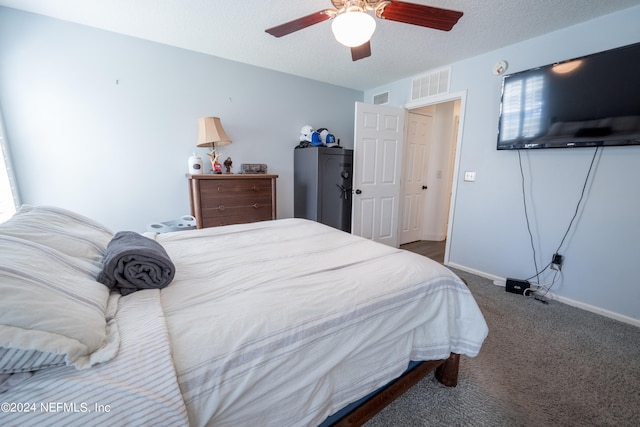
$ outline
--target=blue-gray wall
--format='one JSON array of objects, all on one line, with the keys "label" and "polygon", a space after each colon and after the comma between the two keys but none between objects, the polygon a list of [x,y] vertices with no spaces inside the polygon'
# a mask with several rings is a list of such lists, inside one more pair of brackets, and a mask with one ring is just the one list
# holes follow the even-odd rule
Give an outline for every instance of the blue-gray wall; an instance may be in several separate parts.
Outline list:
[{"label": "blue-gray wall", "polygon": [[348,147],[353,147],[354,102],[363,100],[364,93],[260,68],[7,8],[0,8],[0,104],[23,203],[57,205],[88,215],[115,229],[145,230],[147,224],[172,219],[190,212],[186,177],[188,157],[195,151],[208,163],[207,149],[196,148],[198,117],[219,116],[233,144],[221,148],[222,155],[232,157],[236,171],[242,163],[267,163],[270,173],[278,174],[278,218],[293,217],[293,153],[302,126],[326,127]]},{"label": "blue-gray wall", "polygon": [[[292,155],[301,125],[328,126],[347,146],[352,146],[354,101],[371,101],[373,95],[389,89],[393,105],[406,105],[410,92],[410,78],[364,92],[359,92],[5,8],[0,8],[0,105],[24,203],[55,204],[82,212],[116,229],[143,230],[148,223],[175,218],[189,210],[185,174],[189,155],[195,150],[197,117],[219,115],[234,143],[221,149],[239,163],[268,163],[271,172],[279,174],[278,195],[278,217],[293,216]],[[477,181],[468,184],[458,175],[449,262],[490,276],[526,278],[535,272],[523,213],[517,152],[496,152],[495,147],[501,79],[490,74],[492,64],[501,59],[508,60],[512,72],[640,41],[640,6],[453,64],[451,92],[467,91],[459,171],[477,171]],[[553,289],[560,297],[580,305],[640,323],[640,281],[635,263],[640,253],[640,195],[636,171],[640,163],[640,147],[613,147],[605,149],[600,157],[580,215],[561,251],[566,258],[563,273]],[[538,151],[523,153],[532,225],[539,265],[545,265],[558,245],[574,211],[593,151],[588,149]],[[197,149],[203,157],[207,150]]]},{"label": "blue-gray wall", "polygon": [[[509,62],[508,73],[519,71],[640,41],[640,6],[633,8],[456,63],[452,65],[451,93],[466,91],[467,95],[452,233],[450,240],[450,263],[491,276],[526,279],[535,273],[531,246],[524,215],[517,151],[499,151],[495,148],[502,78],[492,75],[491,66],[500,59]],[[565,257],[564,268],[552,290],[558,295],[595,311],[609,311],[640,323],[640,276],[637,262],[640,255],[640,186],[637,176],[640,165],[640,147],[608,147],[597,158],[593,176],[577,219],[560,251]],[[594,149],[575,149],[537,150],[523,153],[529,211],[539,267],[547,265],[559,244],[573,216]],[[389,89],[395,106],[409,103],[411,78],[365,91],[365,102],[371,102],[373,95]],[[477,171],[476,182],[463,182],[463,171]],[[543,281],[549,283],[552,275],[544,274]]]}]

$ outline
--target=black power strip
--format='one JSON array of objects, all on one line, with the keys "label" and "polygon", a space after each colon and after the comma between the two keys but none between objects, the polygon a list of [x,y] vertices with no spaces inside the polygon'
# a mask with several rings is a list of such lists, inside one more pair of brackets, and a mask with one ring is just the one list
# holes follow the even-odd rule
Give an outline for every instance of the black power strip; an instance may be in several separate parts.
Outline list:
[{"label": "black power strip", "polygon": [[507,278],[505,288],[506,291],[512,293],[519,294],[523,295],[526,290],[530,288],[530,283],[525,280],[511,279]]}]

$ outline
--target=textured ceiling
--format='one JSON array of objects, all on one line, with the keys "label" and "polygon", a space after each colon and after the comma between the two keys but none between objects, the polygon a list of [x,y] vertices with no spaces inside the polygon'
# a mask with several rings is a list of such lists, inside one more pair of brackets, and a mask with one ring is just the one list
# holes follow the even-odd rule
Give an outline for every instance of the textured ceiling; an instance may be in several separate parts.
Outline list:
[{"label": "textured ceiling", "polygon": [[351,61],[349,49],[337,43],[331,33],[329,20],[278,39],[264,33],[265,29],[333,6],[328,0],[0,0],[0,5],[23,10],[246,63],[359,90],[365,90],[559,29],[640,4],[637,0],[410,0],[415,3],[463,11],[464,15],[450,33],[389,21],[377,20],[378,27],[371,41],[372,56],[356,62]]}]

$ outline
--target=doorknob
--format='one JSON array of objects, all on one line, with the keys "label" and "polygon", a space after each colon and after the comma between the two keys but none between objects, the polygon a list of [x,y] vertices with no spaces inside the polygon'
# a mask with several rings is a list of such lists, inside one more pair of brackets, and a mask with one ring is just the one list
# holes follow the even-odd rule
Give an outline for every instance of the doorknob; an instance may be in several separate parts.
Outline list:
[{"label": "doorknob", "polygon": [[360,194],[363,192],[359,189],[356,189],[355,192],[356,194]]},{"label": "doorknob", "polygon": [[424,185],[422,186],[422,190],[424,190],[428,189],[428,186]]}]

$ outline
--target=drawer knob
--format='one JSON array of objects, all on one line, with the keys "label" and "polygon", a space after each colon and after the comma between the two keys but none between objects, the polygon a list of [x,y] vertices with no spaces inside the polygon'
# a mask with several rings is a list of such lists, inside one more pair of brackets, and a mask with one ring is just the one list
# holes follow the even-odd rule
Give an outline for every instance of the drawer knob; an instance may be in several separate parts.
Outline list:
[{"label": "drawer knob", "polygon": [[252,205],[253,207],[253,208],[257,209],[259,206],[257,202]]},{"label": "drawer knob", "polygon": [[254,190],[252,191],[257,191],[257,189],[256,185],[253,185],[252,189]]},{"label": "drawer knob", "polygon": [[222,192],[222,188],[224,188],[220,185],[217,186],[217,191],[220,192]]},{"label": "drawer knob", "polygon": [[219,205],[217,209],[217,210],[222,211],[226,210],[225,209],[225,206],[223,205]]}]

